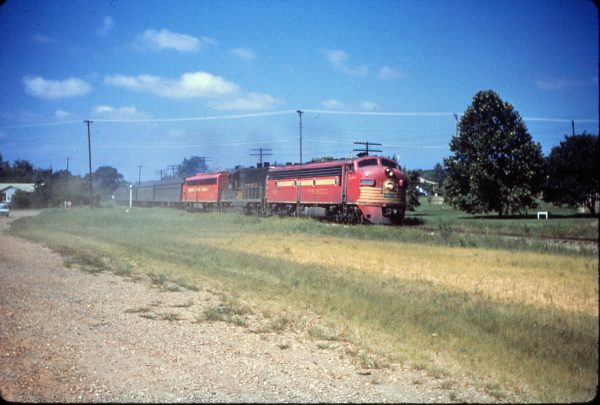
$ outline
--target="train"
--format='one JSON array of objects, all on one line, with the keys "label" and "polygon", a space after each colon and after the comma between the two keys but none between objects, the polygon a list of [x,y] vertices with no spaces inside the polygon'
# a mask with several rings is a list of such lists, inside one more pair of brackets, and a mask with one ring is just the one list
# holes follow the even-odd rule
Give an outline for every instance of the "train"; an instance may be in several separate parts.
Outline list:
[{"label": "train", "polygon": [[405,174],[396,162],[381,156],[363,156],[354,158],[323,161],[300,164],[273,165],[262,163],[250,168],[237,167],[232,170],[208,173],[200,173],[184,179],[173,178],[130,185],[116,190],[114,197],[118,203],[139,206],[154,206],[175,207],[201,211],[238,211],[255,215],[304,216],[322,218],[334,222],[358,224],[363,223],[401,225],[405,218],[407,181]]}]

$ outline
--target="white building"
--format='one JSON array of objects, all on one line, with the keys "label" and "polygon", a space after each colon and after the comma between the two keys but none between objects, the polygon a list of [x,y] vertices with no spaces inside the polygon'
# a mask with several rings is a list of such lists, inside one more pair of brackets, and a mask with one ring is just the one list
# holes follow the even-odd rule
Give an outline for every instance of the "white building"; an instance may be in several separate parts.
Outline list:
[{"label": "white building", "polygon": [[35,189],[35,183],[0,183],[0,202],[6,202],[10,203],[12,200],[12,198],[18,189],[19,190],[25,192],[33,192]]}]

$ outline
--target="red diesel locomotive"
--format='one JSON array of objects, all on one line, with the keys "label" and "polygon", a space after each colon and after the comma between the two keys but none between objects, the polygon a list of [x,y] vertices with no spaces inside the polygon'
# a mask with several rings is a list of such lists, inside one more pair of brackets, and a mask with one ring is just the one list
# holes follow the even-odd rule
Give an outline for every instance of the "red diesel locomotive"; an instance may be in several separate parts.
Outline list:
[{"label": "red diesel locomotive", "polygon": [[323,217],[333,221],[347,223],[399,224],[403,223],[406,206],[406,177],[395,162],[379,156],[365,156],[355,158],[279,166],[259,165],[255,168],[237,168],[231,171],[198,174],[179,181],[178,189],[173,188],[174,180],[169,181],[170,199],[158,198],[165,182],[149,182],[131,186],[131,194],[128,187],[116,191],[115,197],[118,202],[127,203],[131,197],[135,205],[163,205],[211,211],[229,209],[262,215],[289,215]]},{"label": "red diesel locomotive", "polygon": [[406,179],[404,174],[396,163],[386,158],[374,156],[367,156],[352,159],[321,162],[270,168],[267,179],[266,196],[267,211],[272,213],[314,216],[323,216],[335,221],[355,223],[366,222],[377,224],[402,224],[406,207]]},{"label": "red diesel locomotive", "polygon": [[182,201],[185,207],[193,209],[211,210],[220,207],[222,191],[227,187],[228,172],[219,172],[217,173],[199,173],[194,176],[186,178],[182,186]]}]

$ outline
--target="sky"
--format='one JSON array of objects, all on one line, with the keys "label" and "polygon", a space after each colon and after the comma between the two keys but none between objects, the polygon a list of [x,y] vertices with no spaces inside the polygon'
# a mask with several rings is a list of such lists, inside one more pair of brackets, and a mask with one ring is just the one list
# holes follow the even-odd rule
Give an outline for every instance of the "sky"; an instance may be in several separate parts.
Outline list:
[{"label": "sky", "polygon": [[192,156],[205,156],[211,170],[226,170],[238,165],[250,166],[259,160],[254,149],[265,148],[264,161],[283,163],[300,161],[300,119],[303,161],[322,156],[351,157],[356,141],[380,142],[381,155],[396,157],[405,169],[429,169],[450,155],[449,144],[456,127],[455,113],[460,118],[479,90],[494,90],[520,113],[534,141],[539,142],[545,155],[572,131],[598,133],[598,12],[593,2],[586,0],[552,1],[387,0],[319,1],[256,0],[238,1],[159,1],[123,0],[53,1],[7,0],[0,9],[0,153],[9,163],[22,158],[41,168],[67,169],[77,176],[88,172],[88,128],[84,120],[91,120],[92,171],[101,166],[113,166],[130,181],[158,179],[161,171]]}]

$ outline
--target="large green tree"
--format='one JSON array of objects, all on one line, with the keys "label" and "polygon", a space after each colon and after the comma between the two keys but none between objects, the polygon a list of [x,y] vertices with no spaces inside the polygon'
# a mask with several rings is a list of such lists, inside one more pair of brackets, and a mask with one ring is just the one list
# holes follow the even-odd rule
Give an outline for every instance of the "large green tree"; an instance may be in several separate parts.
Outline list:
[{"label": "large green tree", "polygon": [[544,163],[540,144],[534,143],[521,117],[511,104],[503,101],[497,93],[491,90],[476,92],[471,104],[464,113],[459,123],[459,133],[451,139],[450,150],[455,154],[443,161],[447,171],[447,177],[444,182],[445,197],[447,202],[458,209],[471,213],[497,212],[501,216],[507,213],[517,213],[536,206],[535,197],[541,191]]},{"label": "large green tree", "polygon": [[547,161],[547,177],[544,187],[544,200],[557,204],[565,204],[571,206],[584,205],[593,215],[595,204],[600,193],[600,179],[598,175],[600,167],[598,160],[600,153],[598,135],[585,133],[578,135],[566,136],[559,146],[553,147]]}]

